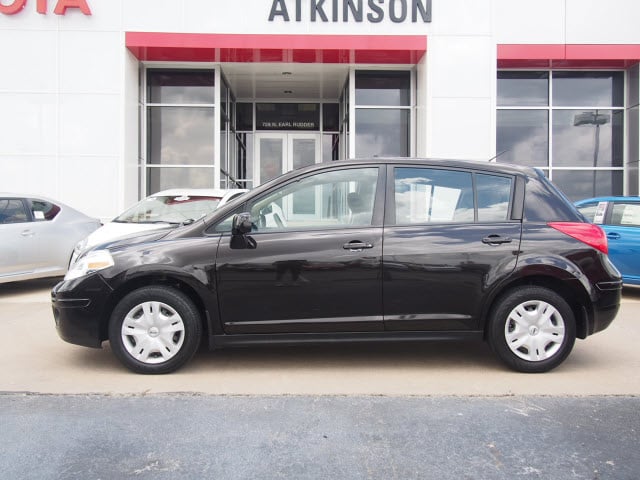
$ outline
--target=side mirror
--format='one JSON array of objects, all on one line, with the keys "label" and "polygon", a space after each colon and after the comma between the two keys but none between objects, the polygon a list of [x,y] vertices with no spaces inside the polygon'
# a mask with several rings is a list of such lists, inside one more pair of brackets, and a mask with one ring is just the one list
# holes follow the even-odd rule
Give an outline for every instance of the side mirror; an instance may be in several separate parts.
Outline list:
[{"label": "side mirror", "polygon": [[251,217],[250,213],[246,212],[234,215],[232,221],[232,235],[244,235],[251,232],[252,228],[252,224]]}]

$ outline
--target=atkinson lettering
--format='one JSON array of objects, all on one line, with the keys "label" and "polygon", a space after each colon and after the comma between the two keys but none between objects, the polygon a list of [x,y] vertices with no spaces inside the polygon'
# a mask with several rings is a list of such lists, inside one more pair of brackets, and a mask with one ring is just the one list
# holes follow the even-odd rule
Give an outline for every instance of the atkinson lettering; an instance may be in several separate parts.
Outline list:
[{"label": "atkinson lettering", "polygon": [[431,0],[273,0],[268,20],[272,22],[279,20],[285,22],[295,21],[300,22],[305,21],[327,23],[346,23],[353,22],[360,23],[366,21],[370,23],[380,23],[387,18],[394,23],[417,22],[427,23],[431,22]]}]

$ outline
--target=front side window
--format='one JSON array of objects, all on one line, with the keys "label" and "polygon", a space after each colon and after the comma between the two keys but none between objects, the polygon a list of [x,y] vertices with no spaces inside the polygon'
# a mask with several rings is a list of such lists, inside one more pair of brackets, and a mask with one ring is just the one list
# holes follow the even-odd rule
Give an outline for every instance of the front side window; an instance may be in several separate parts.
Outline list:
[{"label": "front side window", "polygon": [[[370,226],[373,221],[374,206],[379,173],[377,167],[345,169],[314,174],[276,189],[262,197],[249,203],[246,209],[250,212],[255,232],[289,231]],[[231,216],[216,226],[215,232],[229,232],[231,224]]]},{"label": "front side window", "polygon": [[0,199],[0,224],[4,224],[21,223],[29,221],[28,214],[21,199]]},{"label": "front side window", "polygon": [[640,226],[640,204],[632,203],[614,203],[613,209],[610,223],[614,225],[627,226],[631,226],[636,227]]}]

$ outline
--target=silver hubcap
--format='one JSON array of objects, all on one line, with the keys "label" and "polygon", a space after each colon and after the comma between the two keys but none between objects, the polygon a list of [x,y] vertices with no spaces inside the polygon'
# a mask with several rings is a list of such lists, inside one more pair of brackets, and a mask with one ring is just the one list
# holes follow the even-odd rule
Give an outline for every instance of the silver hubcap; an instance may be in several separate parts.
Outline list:
[{"label": "silver hubcap", "polygon": [[184,340],[185,329],[184,324],[179,314],[170,306],[161,302],[145,302],[131,309],[123,321],[121,332],[122,340],[126,350],[132,357],[141,362],[149,364],[156,364],[168,361],[180,351]]},{"label": "silver hubcap", "polygon": [[565,326],[562,316],[554,306],[543,301],[535,300],[521,303],[512,310],[505,325],[505,339],[512,352],[522,359],[533,362],[546,360],[556,354],[561,347],[565,336]]}]

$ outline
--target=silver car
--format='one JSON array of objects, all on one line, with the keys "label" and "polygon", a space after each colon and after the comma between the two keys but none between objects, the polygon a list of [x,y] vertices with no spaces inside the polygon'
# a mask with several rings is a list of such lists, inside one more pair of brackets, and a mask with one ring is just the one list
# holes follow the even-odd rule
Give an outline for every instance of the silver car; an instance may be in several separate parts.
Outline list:
[{"label": "silver car", "polygon": [[65,275],[76,243],[101,226],[100,220],[88,216],[60,202],[44,197],[4,193],[0,193],[0,283]]}]

